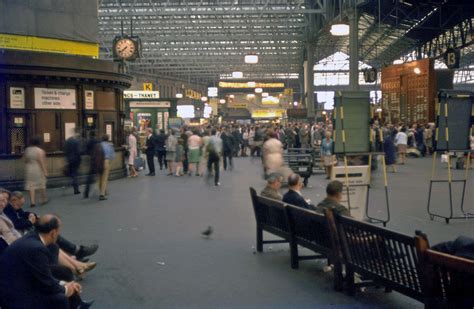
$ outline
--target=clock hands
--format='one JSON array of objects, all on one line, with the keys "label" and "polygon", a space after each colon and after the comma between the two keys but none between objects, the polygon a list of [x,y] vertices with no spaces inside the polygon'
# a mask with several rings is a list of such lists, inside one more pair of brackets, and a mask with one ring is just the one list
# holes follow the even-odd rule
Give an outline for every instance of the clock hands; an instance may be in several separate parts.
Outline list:
[{"label": "clock hands", "polygon": [[127,48],[128,50],[128,46],[125,46],[125,48],[121,49],[120,52],[124,52]]}]

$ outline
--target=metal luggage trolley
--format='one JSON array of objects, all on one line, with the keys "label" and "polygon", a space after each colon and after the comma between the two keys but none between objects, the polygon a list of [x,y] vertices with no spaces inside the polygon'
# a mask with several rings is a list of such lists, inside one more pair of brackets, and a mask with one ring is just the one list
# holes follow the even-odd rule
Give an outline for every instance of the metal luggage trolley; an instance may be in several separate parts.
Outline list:
[{"label": "metal luggage trolley", "polygon": [[312,176],[312,166],[313,162],[312,157],[312,148],[289,148],[287,153],[284,156],[284,160],[286,164],[293,172],[301,176],[303,179],[304,186],[306,187],[308,183],[308,179]]}]

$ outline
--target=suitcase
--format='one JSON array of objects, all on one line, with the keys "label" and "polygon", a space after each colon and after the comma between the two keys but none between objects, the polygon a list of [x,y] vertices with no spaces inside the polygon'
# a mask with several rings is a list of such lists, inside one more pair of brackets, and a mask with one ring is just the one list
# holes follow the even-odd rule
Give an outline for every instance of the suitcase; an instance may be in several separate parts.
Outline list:
[{"label": "suitcase", "polygon": [[134,161],[134,165],[136,170],[140,170],[145,169],[145,160],[141,157],[136,157]]}]

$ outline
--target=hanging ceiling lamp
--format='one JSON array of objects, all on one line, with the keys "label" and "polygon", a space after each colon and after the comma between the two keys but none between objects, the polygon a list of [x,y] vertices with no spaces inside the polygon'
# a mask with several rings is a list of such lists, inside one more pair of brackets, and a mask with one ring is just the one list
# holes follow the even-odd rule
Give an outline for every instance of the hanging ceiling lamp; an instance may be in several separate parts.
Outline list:
[{"label": "hanging ceiling lamp", "polygon": [[248,54],[246,55],[245,55],[244,59],[245,63],[250,64],[254,64],[258,63],[259,59],[257,54]]},{"label": "hanging ceiling lamp", "polygon": [[243,72],[238,71],[234,71],[233,73],[232,71],[232,78],[242,78],[243,76]]},{"label": "hanging ceiling lamp", "polygon": [[349,35],[350,31],[349,25],[343,22],[342,19],[342,1],[340,0],[339,3],[339,14],[340,18],[339,21],[331,25],[330,33],[334,36],[345,36]]}]

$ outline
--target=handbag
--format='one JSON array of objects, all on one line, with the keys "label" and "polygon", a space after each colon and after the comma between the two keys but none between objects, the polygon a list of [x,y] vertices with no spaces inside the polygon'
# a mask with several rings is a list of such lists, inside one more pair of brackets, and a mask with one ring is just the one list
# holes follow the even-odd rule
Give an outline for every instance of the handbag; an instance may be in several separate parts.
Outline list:
[{"label": "handbag", "polygon": [[143,158],[139,156],[137,157],[136,157],[134,161],[134,165],[137,170],[140,170],[145,168],[145,162]]}]

